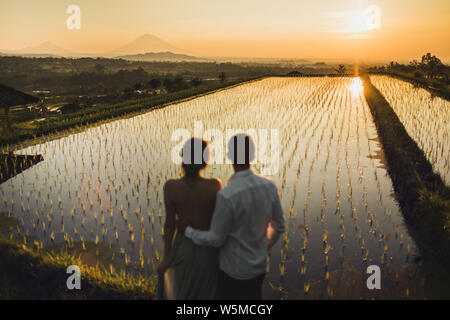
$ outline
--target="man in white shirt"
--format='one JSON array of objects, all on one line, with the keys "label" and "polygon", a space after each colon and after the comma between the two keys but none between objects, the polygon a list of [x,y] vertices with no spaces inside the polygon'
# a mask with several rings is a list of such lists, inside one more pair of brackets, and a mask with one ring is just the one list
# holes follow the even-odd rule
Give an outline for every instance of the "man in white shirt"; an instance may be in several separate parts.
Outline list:
[{"label": "man in white shirt", "polygon": [[[250,167],[250,163],[254,158],[255,148],[253,140],[248,135],[239,134],[232,137],[228,145],[228,157],[233,163],[234,173],[230,180],[228,185],[217,194],[216,204],[209,231],[196,230],[188,226],[183,233],[196,244],[209,246],[220,247],[219,264],[220,268],[219,283],[219,295],[221,299],[262,299],[262,286],[265,274],[268,252],[276,242],[285,229],[284,219],[277,188],[273,182],[267,178],[254,173]],[[181,232],[185,226],[180,226]]]}]

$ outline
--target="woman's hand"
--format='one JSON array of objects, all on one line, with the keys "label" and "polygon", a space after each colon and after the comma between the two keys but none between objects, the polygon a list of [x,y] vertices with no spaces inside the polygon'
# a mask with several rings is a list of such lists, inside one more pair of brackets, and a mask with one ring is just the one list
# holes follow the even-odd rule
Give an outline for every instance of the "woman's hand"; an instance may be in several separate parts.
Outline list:
[{"label": "woman's hand", "polygon": [[167,269],[167,264],[165,260],[163,260],[159,265],[157,269],[158,274],[159,274],[163,275]]}]

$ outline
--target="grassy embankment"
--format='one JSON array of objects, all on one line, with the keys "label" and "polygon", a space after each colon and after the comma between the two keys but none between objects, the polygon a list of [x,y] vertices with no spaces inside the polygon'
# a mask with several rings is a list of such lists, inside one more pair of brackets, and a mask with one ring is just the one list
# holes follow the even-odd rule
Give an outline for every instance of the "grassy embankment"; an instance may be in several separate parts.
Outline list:
[{"label": "grassy embankment", "polygon": [[389,173],[392,179],[395,190],[399,196],[399,201],[407,221],[412,227],[413,235],[423,255],[439,261],[446,270],[450,264],[450,216],[450,188],[446,186],[439,175],[434,173],[431,165],[423,152],[409,135],[393,110],[382,94],[372,85],[368,76],[362,76],[365,98],[371,110],[380,140],[383,146]]},{"label": "grassy embankment", "polygon": [[134,116],[141,113],[164,107],[170,104],[181,102],[216,92],[221,90],[230,88],[243,83],[258,80],[264,77],[256,77],[243,80],[239,80],[227,81],[223,83],[217,83],[160,95],[153,96],[148,98],[132,100],[113,105],[109,104],[94,107],[65,115],[56,115],[50,116],[44,120],[38,122],[34,121],[15,124],[13,123],[11,132],[7,134],[4,132],[4,128],[0,128],[0,146],[4,146],[28,140],[29,144],[33,144],[37,137],[49,135],[59,136],[65,132],[70,133],[77,132],[82,130],[89,125],[96,125],[126,116]]},{"label": "grassy embankment", "polygon": [[[32,249],[8,238],[7,234],[17,227],[18,221],[0,212],[0,299],[153,299],[156,285],[156,278],[140,276],[134,276],[122,270],[118,271],[111,267],[105,268],[98,262],[98,258],[88,252],[83,256],[81,250],[63,247],[59,250],[47,250],[43,248],[36,242]],[[66,273],[67,267],[71,265],[78,265],[81,270],[81,290],[68,290],[66,284],[67,278],[71,275]],[[86,259],[89,255],[90,259]]]},{"label": "grassy embankment", "polygon": [[42,161],[43,159],[41,155],[26,156],[24,155],[0,154],[0,184],[30,167]]}]

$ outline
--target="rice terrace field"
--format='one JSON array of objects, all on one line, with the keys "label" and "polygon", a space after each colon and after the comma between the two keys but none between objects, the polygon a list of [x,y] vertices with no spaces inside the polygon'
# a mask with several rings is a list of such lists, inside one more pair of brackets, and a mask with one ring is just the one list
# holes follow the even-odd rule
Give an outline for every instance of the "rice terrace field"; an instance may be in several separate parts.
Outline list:
[{"label": "rice terrace field", "polygon": [[[171,141],[172,132],[178,128],[186,128],[194,135],[194,127],[201,123],[203,130],[216,129],[224,132],[228,129],[249,131],[258,142],[259,129],[278,130],[280,145],[279,168],[271,177],[279,188],[288,230],[272,251],[264,289],[265,298],[289,298],[297,292],[309,293],[317,282],[328,281],[336,270],[355,270],[365,272],[367,265],[376,264],[394,270],[405,270],[413,264],[417,248],[408,231],[394,193],[371,113],[363,95],[361,80],[357,77],[317,77],[305,78],[271,77],[245,84],[126,119],[121,119],[16,151],[17,154],[41,154],[45,160],[0,185],[0,211],[9,212],[21,222],[11,236],[28,244],[38,242],[43,247],[64,243],[70,246],[79,243],[83,247],[90,243],[98,256],[106,245],[114,266],[145,275],[152,275],[162,254],[162,229],[165,217],[162,186],[167,179],[181,176],[180,166],[171,162],[171,151],[179,141]],[[437,115],[436,110],[449,110],[449,104],[436,99],[425,104],[421,91],[415,91],[407,85],[380,77],[373,77],[372,81],[385,95],[412,137],[416,139],[438,171],[449,183],[449,118]],[[213,164],[206,171],[206,175],[220,177],[225,185],[232,172],[231,165]],[[328,285],[324,290],[325,297],[339,294],[340,287]],[[402,99],[407,99],[411,108],[406,110]],[[262,169],[262,163],[255,163],[256,170]],[[439,129],[439,139],[432,133]],[[225,149],[226,138],[222,142]]]},{"label": "rice terrace field", "polygon": [[439,97],[430,97],[430,93],[424,89],[416,88],[410,83],[386,76],[374,75],[370,77],[372,82],[380,91],[387,100],[405,127],[408,133],[425,153],[427,158],[433,166],[433,168],[442,178],[447,185],[450,185],[450,102]]}]

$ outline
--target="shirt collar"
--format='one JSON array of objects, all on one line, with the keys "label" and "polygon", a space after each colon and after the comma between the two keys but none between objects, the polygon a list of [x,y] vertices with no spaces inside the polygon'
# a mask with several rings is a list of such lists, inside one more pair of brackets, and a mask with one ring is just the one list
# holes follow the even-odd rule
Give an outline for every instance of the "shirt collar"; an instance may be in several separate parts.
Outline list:
[{"label": "shirt collar", "polygon": [[252,168],[248,169],[240,171],[234,173],[230,179],[230,182],[233,179],[246,177],[254,174],[253,170],[251,169]]}]

